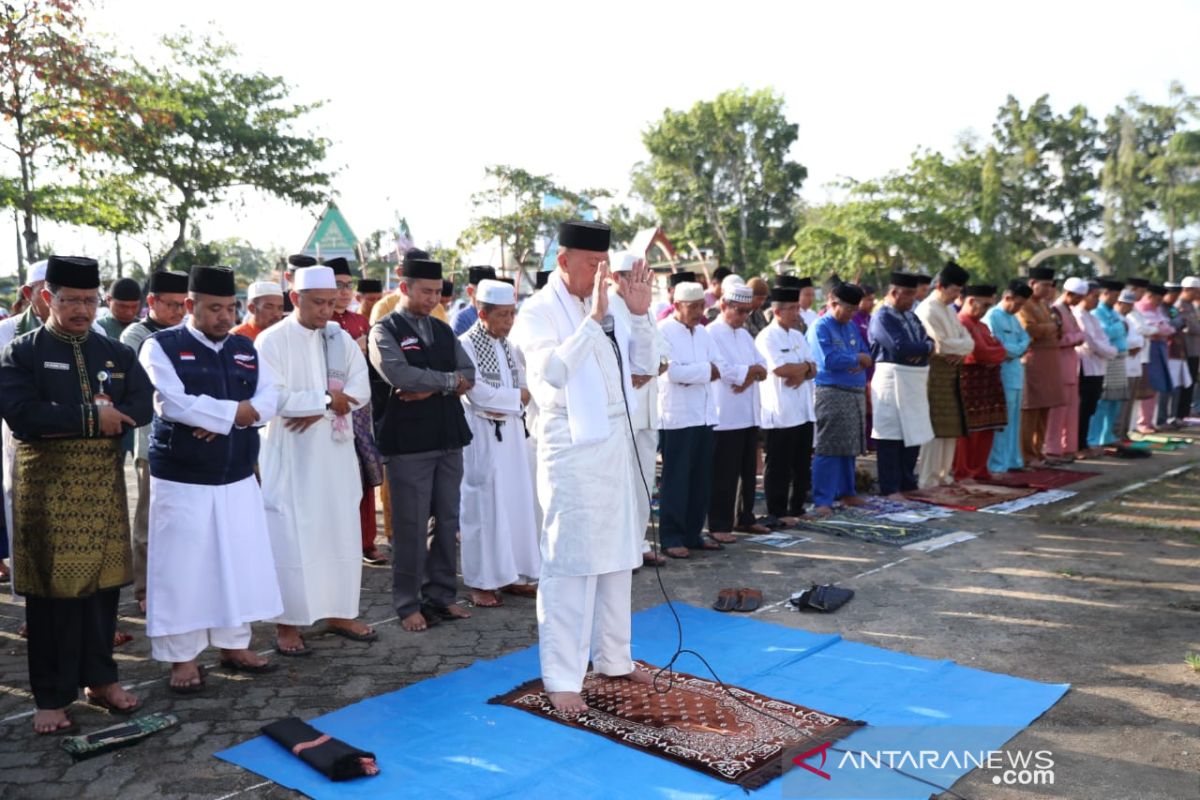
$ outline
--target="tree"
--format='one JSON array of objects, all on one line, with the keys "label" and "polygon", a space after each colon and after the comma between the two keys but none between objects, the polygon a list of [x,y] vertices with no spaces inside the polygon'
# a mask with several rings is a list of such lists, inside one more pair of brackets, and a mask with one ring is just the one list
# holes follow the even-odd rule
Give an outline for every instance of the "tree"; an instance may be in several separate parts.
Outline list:
[{"label": "tree", "polygon": [[230,190],[250,187],[305,207],[324,203],[332,175],[318,168],[329,146],[326,139],[292,132],[293,124],[319,104],[291,104],[288,87],[282,78],[261,73],[243,74],[230,65],[237,53],[231,45],[184,34],[163,39],[170,55],[167,65],[149,66],[134,62],[123,76],[123,85],[133,103],[128,114],[111,121],[108,129],[97,133],[106,152],[137,174],[151,175],[164,189],[166,216],[178,227],[173,243],[155,264],[157,269],[168,267],[188,240],[188,226],[195,214],[225,198]]},{"label": "tree", "polygon": [[533,174],[521,168],[504,165],[490,165],[484,171],[491,184],[488,188],[474,194],[471,199],[477,215],[460,237],[459,248],[465,251],[474,245],[498,238],[505,252],[504,259],[513,264],[523,265],[543,237],[552,238],[561,222],[578,217],[587,212],[594,212],[593,201],[597,198],[610,196],[608,191],[600,189],[577,192],[569,190],[555,182],[551,176]]},{"label": "tree", "polygon": [[749,91],[744,88],[721,93],[715,100],[698,102],[688,111],[665,110],[663,117],[642,135],[650,160],[635,166],[634,192],[651,204],[669,231],[683,239],[713,244],[719,258],[754,271],[765,267],[771,252],[787,244],[795,234],[799,191],[808,169],[788,157],[797,138],[798,126],[786,120],[783,99],[770,90]]},{"label": "tree", "polygon": [[649,216],[639,211],[635,212],[624,204],[613,204],[601,216],[602,221],[611,227],[614,247],[628,245],[640,230],[647,228],[657,227],[656,221]]},{"label": "tree", "polygon": [[[0,147],[16,156],[18,176],[5,180],[0,201],[19,210],[25,261],[34,261],[41,255],[36,221],[40,216],[65,222],[88,224],[113,212],[113,207],[104,208],[102,196],[91,191],[88,183],[56,183],[61,168],[77,169],[81,153],[81,141],[96,119],[118,113],[124,99],[113,90],[110,71],[103,57],[83,40],[83,17],[75,0],[6,0],[0,7],[0,118],[4,119]],[[24,263],[18,263],[19,276],[24,281]]]}]

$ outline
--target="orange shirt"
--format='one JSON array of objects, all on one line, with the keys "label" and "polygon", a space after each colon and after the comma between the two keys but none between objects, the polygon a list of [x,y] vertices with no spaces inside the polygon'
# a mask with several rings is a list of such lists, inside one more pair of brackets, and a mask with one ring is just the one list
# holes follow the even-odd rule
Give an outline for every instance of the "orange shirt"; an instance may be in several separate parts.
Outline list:
[{"label": "orange shirt", "polygon": [[253,317],[248,317],[246,321],[232,328],[230,333],[245,336],[252,341],[256,340],[257,335],[263,331],[254,325]]}]

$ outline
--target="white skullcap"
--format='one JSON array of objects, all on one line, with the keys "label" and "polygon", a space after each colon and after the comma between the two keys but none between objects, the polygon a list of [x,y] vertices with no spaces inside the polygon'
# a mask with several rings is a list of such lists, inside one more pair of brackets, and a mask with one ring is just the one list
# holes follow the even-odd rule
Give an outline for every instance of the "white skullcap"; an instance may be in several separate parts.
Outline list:
[{"label": "white skullcap", "polygon": [[1182,288],[1189,289],[1195,289],[1200,288],[1200,277],[1190,276],[1184,278],[1182,281]]},{"label": "white skullcap", "polygon": [[1063,287],[1066,292],[1079,295],[1087,295],[1090,290],[1088,281],[1079,277],[1071,277],[1066,279]]},{"label": "white skullcap", "polygon": [[475,301],[492,305],[515,305],[515,287],[503,281],[484,279],[475,287]]},{"label": "white skullcap", "polygon": [[281,287],[278,283],[266,281],[258,281],[250,284],[247,291],[247,300],[252,301],[260,297],[271,296],[282,296],[283,292]]},{"label": "white skullcap", "polygon": [[681,282],[675,286],[673,296],[676,303],[683,303],[692,302],[704,299],[704,289],[699,283],[693,282]]},{"label": "white skullcap", "polygon": [[623,272],[632,271],[634,265],[638,259],[637,255],[631,251],[625,250],[612,253],[609,259],[610,267],[610,272]]},{"label": "white skullcap", "polygon": [[317,289],[337,289],[335,274],[332,268],[325,266],[314,266],[295,270],[294,275],[294,288],[298,291],[303,291]]},{"label": "white skullcap", "polygon": [[723,293],[723,297],[729,302],[750,304],[753,300],[754,295],[752,289],[744,283],[735,284],[730,287],[726,287],[726,282],[730,279],[726,278],[722,283]]},{"label": "white skullcap", "polygon": [[48,264],[48,260],[41,260],[31,265],[28,270],[27,275],[27,280],[25,285],[29,286],[37,282],[44,281],[46,277],[46,273]]},{"label": "white skullcap", "polygon": [[1137,294],[1131,289],[1125,289],[1120,293],[1118,300],[1119,303],[1134,304],[1137,302]]},{"label": "white skullcap", "polygon": [[721,283],[722,294],[728,293],[735,287],[739,285],[745,285],[744,279],[740,276],[733,274],[724,277]]}]

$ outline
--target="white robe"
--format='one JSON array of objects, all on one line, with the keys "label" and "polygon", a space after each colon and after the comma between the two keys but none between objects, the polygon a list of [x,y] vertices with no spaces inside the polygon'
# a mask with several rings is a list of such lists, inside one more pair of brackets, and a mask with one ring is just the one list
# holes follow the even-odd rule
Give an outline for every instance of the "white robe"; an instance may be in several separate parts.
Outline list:
[{"label": "white robe", "polygon": [[[259,484],[253,475],[228,485],[208,485],[177,482],[151,476],[147,573],[147,635],[153,638],[216,628],[234,628],[244,623],[273,618],[283,610]],[[154,409],[157,416],[224,436],[232,431],[238,402],[187,393],[169,358],[155,339],[148,339],[138,355],[155,388]],[[276,414],[277,397],[274,377],[266,365],[259,365],[257,389],[251,401],[264,425]],[[219,352],[225,343],[215,344],[189,326],[189,330],[200,345]]]},{"label": "white robe", "polygon": [[[478,373],[478,358],[469,332],[458,338],[477,369],[477,381],[463,398],[467,421],[473,433],[472,444],[463,450],[464,470],[460,498],[460,520],[462,573],[465,584],[471,588],[494,590],[517,582],[521,577],[534,578],[540,573],[539,535],[521,404],[521,389],[525,383],[523,372],[518,364],[518,381],[515,385],[499,340],[490,342],[499,368],[501,387],[490,386]],[[499,442],[492,419],[501,421]]]},{"label": "white robe", "polygon": [[[304,626],[323,618],[353,619],[359,615],[361,572],[361,532],[358,505],[363,491],[353,438],[336,442],[333,437],[333,412],[326,410],[327,377],[321,331],[302,327],[296,313],[259,335],[255,343],[261,358],[277,376],[278,416],[264,429],[260,466],[266,512],[284,609],[275,623]],[[354,399],[354,408],[370,401],[370,391],[366,361],[354,339],[338,328],[349,361],[344,392]],[[300,434],[285,429],[286,418],[320,415],[324,418]]]},{"label": "white robe", "polygon": [[[545,515],[541,543],[543,576],[585,576],[630,569],[640,566],[645,522],[638,517],[637,492],[644,491],[637,476],[628,413],[637,413],[628,387],[630,368],[643,369],[641,364],[618,366],[609,338],[590,316],[590,305],[565,294],[558,272],[552,273],[547,286],[524,303],[509,340],[523,351],[530,390],[538,404],[538,495]],[[568,419],[566,387],[571,377],[587,364],[599,365],[602,419],[588,421],[594,424],[607,423],[608,435],[599,441],[576,445]],[[609,307],[620,328],[629,332],[628,352],[653,354],[653,327],[645,317],[630,319],[627,311],[615,305]],[[560,314],[571,318],[574,329],[567,335],[560,334]]]}]

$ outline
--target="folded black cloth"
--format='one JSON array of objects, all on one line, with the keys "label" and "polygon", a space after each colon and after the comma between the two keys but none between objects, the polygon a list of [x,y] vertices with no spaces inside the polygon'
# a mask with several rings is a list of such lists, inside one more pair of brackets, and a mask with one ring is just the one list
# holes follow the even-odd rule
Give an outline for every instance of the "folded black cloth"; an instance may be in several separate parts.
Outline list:
[{"label": "folded black cloth", "polygon": [[796,610],[811,609],[827,613],[835,611],[849,601],[855,594],[854,590],[836,586],[831,584],[824,585],[814,585],[810,588],[793,594],[788,601]]},{"label": "folded black cloth", "polygon": [[380,771],[373,754],[353,747],[337,739],[327,736],[298,718],[289,717],[262,727],[262,732],[286,748],[300,759],[332,780],[341,781],[363,776],[377,775]]}]

